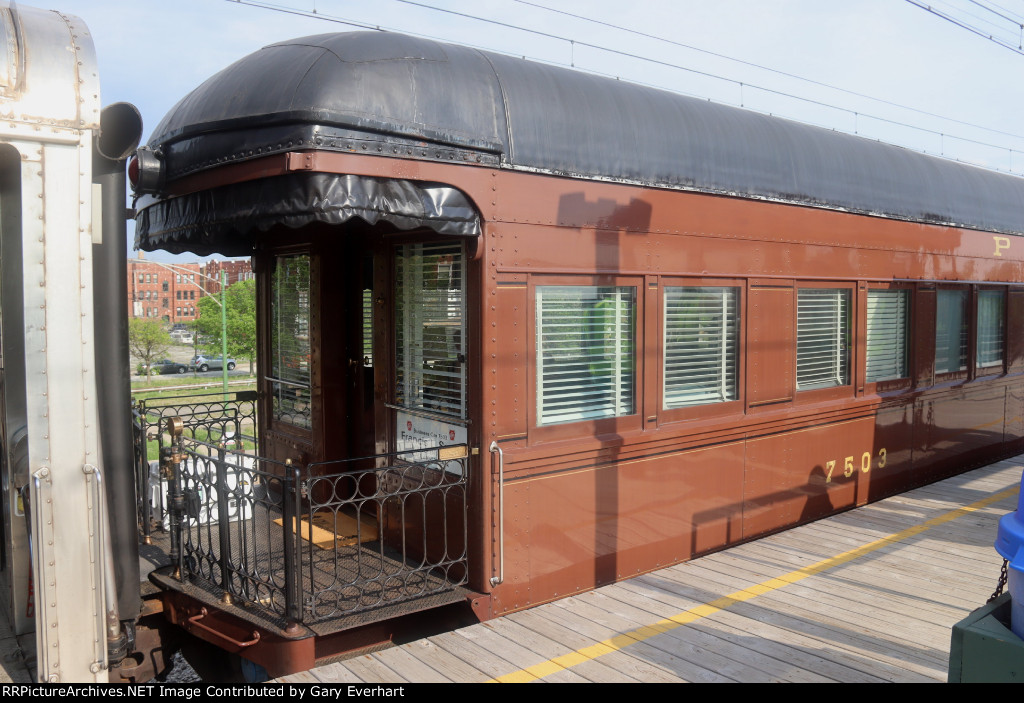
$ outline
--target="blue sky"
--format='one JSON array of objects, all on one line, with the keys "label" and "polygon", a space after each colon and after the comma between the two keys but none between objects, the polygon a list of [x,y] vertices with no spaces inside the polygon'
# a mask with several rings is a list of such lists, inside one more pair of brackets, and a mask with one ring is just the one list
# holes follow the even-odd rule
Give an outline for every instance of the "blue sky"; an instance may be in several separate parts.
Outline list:
[{"label": "blue sky", "polygon": [[[498,21],[489,23],[396,0],[266,0],[277,7],[368,24],[580,68],[845,131],[1003,170],[1024,173],[1024,81],[1024,57],[948,23],[904,0],[636,0],[631,3],[607,0],[424,0],[423,4]],[[54,0],[50,7],[80,16],[91,29],[100,63],[103,103],[126,100],[139,106],[148,132],[183,95],[215,72],[267,43],[298,36],[354,29],[343,24],[224,0]],[[968,0],[935,0],[931,5],[974,14],[973,24],[996,18]],[[810,79],[818,85],[681,46],[686,45]],[[825,87],[821,83],[959,121],[965,125]],[[991,5],[1024,14],[1024,0],[984,0]],[[540,5],[631,29],[631,33],[544,9]],[[654,63],[591,48],[588,43],[654,59]],[[712,79],[700,73],[718,74],[731,80]]]}]

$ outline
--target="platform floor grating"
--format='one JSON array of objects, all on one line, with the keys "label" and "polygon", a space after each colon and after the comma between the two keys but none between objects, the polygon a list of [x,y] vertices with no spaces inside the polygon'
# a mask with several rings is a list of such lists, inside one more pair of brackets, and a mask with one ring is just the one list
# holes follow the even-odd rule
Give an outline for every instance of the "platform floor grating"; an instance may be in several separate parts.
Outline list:
[{"label": "platform floor grating", "polygon": [[[467,592],[423,565],[422,561],[409,557],[378,539],[376,527],[363,531],[374,539],[361,542],[326,530],[303,520],[300,543],[301,573],[299,587],[302,594],[303,624],[316,635],[328,635],[354,627],[465,600]],[[220,524],[191,525],[186,536],[185,560],[192,563],[197,575],[180,583],[170,577],[170,535],[165,532],[154,532],[151,545],[140,545],[145,580],[151,571],[159,571],[153,578],[161,587],[180,591],[261,627],[283,632],[287,625],[284,597],[285,569],[282,521],[277,512],[258,506],[246,517],[229,521],[232,562],[240,571],[231,575],[235,604],[226,607],[221,601]],[[457,566],[451,570],[461,575],[465,570]]]}]

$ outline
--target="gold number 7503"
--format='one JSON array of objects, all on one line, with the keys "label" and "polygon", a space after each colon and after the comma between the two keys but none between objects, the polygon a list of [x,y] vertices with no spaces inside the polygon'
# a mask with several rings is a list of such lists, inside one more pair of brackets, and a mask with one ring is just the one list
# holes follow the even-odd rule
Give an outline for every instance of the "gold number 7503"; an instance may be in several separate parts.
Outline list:
[{"label": "gold number 7503", "polygon": [[[843,476],[847,478],[851,477],[856,471],[856,467],[854,461],[855,457],[852,455],[845,457],[843,467]],[[860,470],[864,473],[868,473],[872,467],[872,457],[870,452],[863,452],[860,457]],[[825,462],[826,476],[826,483],[830,483],[837,464],[837,460],[829,460]],[[884,468],[887,460],[887,453],[885,448],[881,448],[878,453],[877,468]]]}]

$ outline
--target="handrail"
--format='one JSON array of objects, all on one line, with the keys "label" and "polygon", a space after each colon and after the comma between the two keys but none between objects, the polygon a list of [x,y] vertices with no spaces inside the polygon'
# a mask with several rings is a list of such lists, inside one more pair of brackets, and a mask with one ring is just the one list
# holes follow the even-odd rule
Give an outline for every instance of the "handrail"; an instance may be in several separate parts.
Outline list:
[{"label": "handrail", "polygon": [[490,585],[495,586],[501,584],[504,579],[504,492],[503,465],[503,452],[499,445],[493,440],[489,447],[489,453],[498,453],[498,458],[499,516],[498,530],[499,560],[499,564],[498,575],[490,579]]},{"label": "handrail", "polygon": [[[47,525],[52,526],[52,500],[44,499],[43,492],[45,488],[48,495],[52,490],[52,481],[49,467],[43,466],[30,474],[34,488],[29,490],[29,502],[25,504],[25,517],[31,521],[30,534],[35,536],[36,553],[32,554],[31,568],[36,588],[36,595],[37,649],[37,675],[49,683],[59,683],[59,662],[54,661],[57,653],[57,644],[52,642],[52,638],[58,633],[48,625],[55,622],[56,614],[52,611],[57,607],[49,596],[52,574],[47,573],[46,561],[40,552],[52,537],[52,529],[48,532]],[[44,515],[44,507],[48,513]]]},{"label": "handrail", "polygon": [[190,625],[200,629],[238,648],[247,648],[259,643],[261,637],[258,630],[253,630],[250,635],[251,639],[244,641],[237,640],[222,632],[204,624],[200,621],[208,616],[209,614],[206,608],[202,607],[199,613],[187,619],[187,621]]},{"label": "handrail", "polygon": [[105,582],[103,607],[100,617],[106,633],[106,648],[101,647],[100,642],[96,643],[97,662],[103,665],[118,663],[125,653],[124,648],[126,641],[122,635],[111,533],[107,527],[110,523],[102,473],[98,466],[86,463],[83,467],[87,485],[91,482],[94,496],[90,510],[93,514],[93,522],[90,531],[98,542],[98,548],[94,556],[96,576],[97,582]]}]

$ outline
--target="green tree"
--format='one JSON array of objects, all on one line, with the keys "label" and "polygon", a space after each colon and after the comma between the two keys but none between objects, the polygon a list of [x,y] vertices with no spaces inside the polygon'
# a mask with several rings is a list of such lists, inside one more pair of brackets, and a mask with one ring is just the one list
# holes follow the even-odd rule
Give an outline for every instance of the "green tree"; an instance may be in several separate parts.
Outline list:
[{"label": "green tree", "polygon": [[[253,374],[253,361],[256,351],[256,304],[254,280],[244,280],[229,286],[226,290],[227,324],[227,351],[229,356],[236,359],[245,358],[249,359],[249,372]],[[221,322],[220,297],[203,296],[198,303],[199,315],[196,325],[198,331],[204,338],[203,346],[209,353],[219,356],[221,351]]]},{"label": "green tree", "polygon": [[130,318],[129,323],[129,349],[132,355],[139,359],[147,374],[153,361],[166,355],[172,341],[169,334],[160,321],[140,318]]}]

